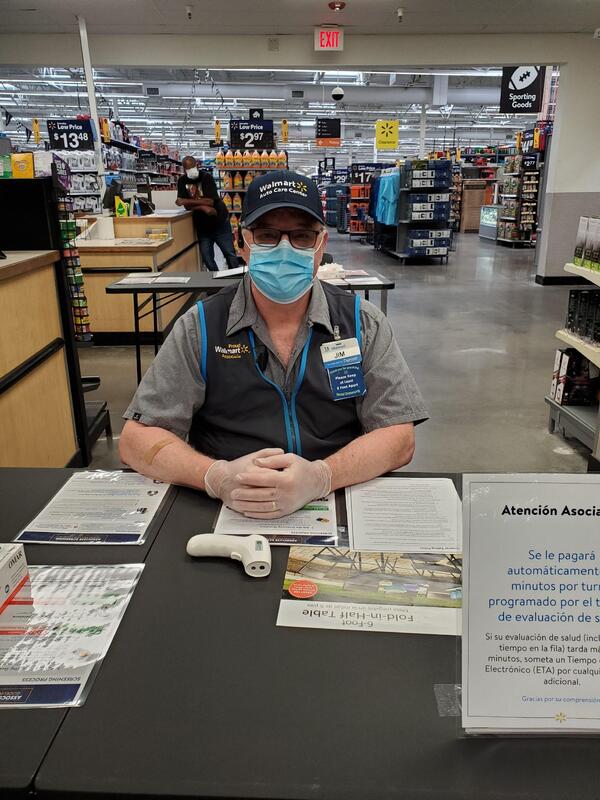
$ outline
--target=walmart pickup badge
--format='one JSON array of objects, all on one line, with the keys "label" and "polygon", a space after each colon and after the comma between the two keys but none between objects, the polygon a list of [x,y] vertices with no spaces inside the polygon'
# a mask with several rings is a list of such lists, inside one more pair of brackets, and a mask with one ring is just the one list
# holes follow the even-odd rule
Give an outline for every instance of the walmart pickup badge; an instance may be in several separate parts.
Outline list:
[{"label": "walmart pickup badge", "polygon": [[394,150],[398,148],[399,140],[399,120],[376,120],[376,145],[377,149],[386,150]]}]

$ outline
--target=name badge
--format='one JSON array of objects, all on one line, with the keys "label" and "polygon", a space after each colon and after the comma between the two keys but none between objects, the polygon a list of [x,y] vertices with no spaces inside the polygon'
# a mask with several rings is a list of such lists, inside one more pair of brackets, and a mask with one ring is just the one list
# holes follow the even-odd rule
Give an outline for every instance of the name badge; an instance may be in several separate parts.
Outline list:
[{"label": "name badge", "polygon": [[357,338],[349,338],[325,343],[321,345],[321,356],[328,375],[332,396],[335,401],[363,396],[367,393],[361,366],[362,358]]}]

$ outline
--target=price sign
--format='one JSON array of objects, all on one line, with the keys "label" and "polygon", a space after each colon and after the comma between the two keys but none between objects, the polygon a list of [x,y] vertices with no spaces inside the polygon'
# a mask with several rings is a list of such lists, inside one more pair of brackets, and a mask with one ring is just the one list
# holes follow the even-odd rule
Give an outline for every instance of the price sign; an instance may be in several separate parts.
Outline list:
[{"label": "price sign", "polygon": [[375,172],[384,168],[389,165],[378,162],[361,162],[351,164],[351,183],[356,184],[367,184],[371,182],[372,177]]},{"label": "price sign", "polygon": [[230,144],[232,149],[273,149],[274,145],[273,126],[273,120],[232,120],[230,123]]},{"label": "price sign", "polygon": [[47,120],[47,126],[50,144],[51,149],[76,151],[77,150],[90,150],[94,149],[94,139],[90,120]]}]

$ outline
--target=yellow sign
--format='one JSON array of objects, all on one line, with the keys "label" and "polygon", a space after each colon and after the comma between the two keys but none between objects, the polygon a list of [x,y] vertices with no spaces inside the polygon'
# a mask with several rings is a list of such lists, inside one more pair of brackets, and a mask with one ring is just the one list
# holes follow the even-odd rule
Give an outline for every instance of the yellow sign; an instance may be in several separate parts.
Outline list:
[{"label": "yellow sign", "polygon": [[35,144],[39,144],[41,140],[39,119],[35,117],[32,121],[32,127]]},{"label": "yellow sign", "polygon": [[287,119],[282,119],[281,124],[281,142],[283,143],[287,143],[288,141],[288,123]]},{"label": "yellow sign", "polygon": [[394,150],[398,148],[399,138],[399,120],[376,120],[376,148],[383,150]]},{"label": "yellow sign", "polygon": [[456,150],[456,161],[460,161],[461,159],[461,151],[460,147],[457,147]]},{"label": "yellow sign", "polygon": [[535,150],[539,150],[540,148],[540,135],[541,133],[539,128],[535,126],[533,134],[533,149]]},{"label": "yellow sign", "polygon": [[221,140],[221,125],[220,120],[215,120],[214,125],[214,138],[217,142]]},{"label": "yellow sign", "polygon": [[101,135],[103,140],[106,142],[109,142],[111,137],[110,134],[110,127],[108,119],[104,118],[100,118]]},{"label": "yellow sign", "polygon": [[516,148],[519,153],[521,151],[522,141],[522,132],[517,132],[516,135]]}]

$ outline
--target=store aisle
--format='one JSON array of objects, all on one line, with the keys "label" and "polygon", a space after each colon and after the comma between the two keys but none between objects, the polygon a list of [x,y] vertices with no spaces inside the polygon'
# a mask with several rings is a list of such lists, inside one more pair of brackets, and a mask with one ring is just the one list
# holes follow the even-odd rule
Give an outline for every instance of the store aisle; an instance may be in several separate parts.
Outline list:
[{"label": "store aisle", "polygon": [[[556,340],[553,333],[563,324],[568,292],[567,287],[541,287],[533,283],[533,252],[500,247],[473,234],[461,234],[448,265],[405,265],[330,230],[328,249],[336,262],[353,267],[371,267],[396,280],[396,290],[390,292],[388,313],[401,347],[429,407],[431,419],[417,430],[417,452],[410,468],[425,471],[547,471],[578,472],[586,470],[587,455],[575,441],[568,442],[547,432],[548,414],[543,400],[550,384]],[[81,352],[82,372],[102,376],[103,385],[98,395],[109,401],[115,433],[122,429],[120,417],[136,385],[133,348],[90,348]],[[95,449],[92,467],[103,468],[119,466],[117,450],[101,439]],[[144,365],[150,363],[153,348],[145,348]]]}]

